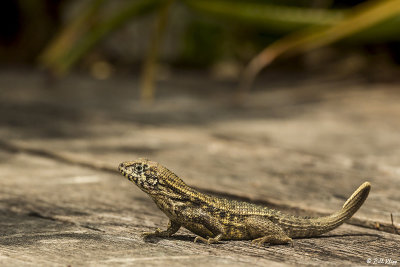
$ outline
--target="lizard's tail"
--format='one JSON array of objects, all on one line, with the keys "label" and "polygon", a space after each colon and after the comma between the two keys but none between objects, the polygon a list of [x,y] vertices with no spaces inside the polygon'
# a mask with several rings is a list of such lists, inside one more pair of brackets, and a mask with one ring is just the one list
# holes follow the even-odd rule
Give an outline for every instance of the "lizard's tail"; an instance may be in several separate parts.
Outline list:
[{"label": "lizard's tail", "polygon": [[364,182],[350,197],[344,204],[341,210],[331,215],[323,217],[306,219],[298,219],[294,225],[287,225],[283,222],[280,222],[280,224],[286,231],[290,237],[307,237],[316,236],[334,229],[341,225],[347,220],[352,217],[355,212],[360,208],[368,196],[372,185],[368,182]]}]

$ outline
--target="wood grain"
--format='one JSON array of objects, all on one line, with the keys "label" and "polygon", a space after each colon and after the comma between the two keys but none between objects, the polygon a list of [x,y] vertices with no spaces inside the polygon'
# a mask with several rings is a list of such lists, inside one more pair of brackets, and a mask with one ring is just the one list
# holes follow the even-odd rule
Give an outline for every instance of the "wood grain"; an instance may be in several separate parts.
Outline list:
[{"label": "wood grain", "polygon": [[[397,85],[365,84],[359,81],[322,83],[313,81],[275,84],[273,89],[254,92],[244,107],[232,107],[228,101],[229,87],[194,76],[190,82],[182,78],[161,84],[161,95],[153,107],[140,104],[131,85],[134,81],[119,79],[99,82],[76,76],[72,76],[48,89],[39,74],[0,74],[0,126],[0,264],[5,266],[130,265],[216,266],[315,265],[367,265],[367,259],[389,259],[400,262],[399,251],[400,237],[392,226],[391,213],[396,227],[400,227],[400,149],[400,93]],[[168,221],[147,196],[112,169],[120,162],[138,157],[148,157],[164,164],[181,176],[188,184],[212,193],[269,205],[287,212],[307,215],[326,214],[339,209],[349,195],[366,179],[372,183],[371,195],[351,223],[362,225],[368,223],[368,228],[346,224],[334,231],[317,238],[295,240],[295,246],[252,246],[248,241],[231,241],[209,246],[193,243],[194,235],[181,229],[173,238],[144,241],[139,233],[159,227],[165,227]]]}]

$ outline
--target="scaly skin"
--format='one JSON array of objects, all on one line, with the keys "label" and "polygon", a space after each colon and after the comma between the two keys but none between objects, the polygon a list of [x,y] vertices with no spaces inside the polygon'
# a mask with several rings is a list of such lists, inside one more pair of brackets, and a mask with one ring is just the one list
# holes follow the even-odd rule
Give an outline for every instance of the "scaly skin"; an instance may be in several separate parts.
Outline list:
[{"label": "scaly skin", "polygon": [[349,218],[361,207],[368,195],[371,187],[369,182],[363,183],[344,204],[341,210],[329,216],[314,218],[305,218],[283,214],[278,211],[254,204],[226,199],[212,196],[199,192],[185,184],[177,175],[158,163],[145,159],[139,159],[135,161],[126,162],[119,164],[119,171],[153,199],[157,206],[169,217],[170,221],[167,230],[163,231],[158,229],[154,232],[143,234],[148,236],[168,237],[176,233],[181,226],[189,230],[197,235],[194,241],[201,241],[209,244],[224,240],[251,240],[260,246],[264,243],[275,244],[282,244],[291,243],[293,238],[300,238],[317,236],[336,228]]}]

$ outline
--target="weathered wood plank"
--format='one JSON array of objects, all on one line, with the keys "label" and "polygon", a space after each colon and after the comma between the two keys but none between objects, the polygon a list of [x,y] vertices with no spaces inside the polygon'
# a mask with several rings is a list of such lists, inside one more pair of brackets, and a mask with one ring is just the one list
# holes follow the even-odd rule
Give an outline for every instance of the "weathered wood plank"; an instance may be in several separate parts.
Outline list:
[{"label": "weathered wood plank", "polygon": [[[398,247],[400,236],[347,225],[319,238],[304,239],[296,240],[294,249],[289,246],[258,247],[252,246],[249,241],[227,242],[211,246],[193,243],[194,235],[186,231],[179,231],[178,236],[169,239],[146,242],[141,238],[140,233],[159,227],[165,227],[168,220],[143,193],[118,176],[58,163],[51,160],[20,154],[8,156],[9,160],[7,166],[13,166],[14,171],[8,173],[4,164],[0,165],[2,171],[5,175],[0,184],[0,207],[1,213],[0,248],[3,257],[12,258],[7,263],[33,263],[51,265],[58,263],[65,264],[121,264],[140,263],[184,265],[194,261],[199,265],[206,264],[262,265],[276,263],[317,265],[324,264],[364,264],[369,257],[386,257],[394,259],[398,256]],[[9,177],[10,173],[18,176]]]},{"label": "weathered wood plank", "polygon": [[[161,162],[184,178],[188,184],[211,191],[252,200],[271,202],[279,207],[296,207],[295,212],[332,212],[339,208],[356,187],[367,179],[374,185],[365,206],[355,215],[358,219],[384,222],[390,225],[390,212],[394,215],[395,225],[400,226],[399,166],[400,128],[400,94],[393,85],[376,85],[366,90],[354,84],[346,84],[348,90],[340,90],[345,84],[304,84],[292,89],[286,84],[276,86],[279,90],[257,92],[249,99],[246,107],[232,108],[226,100],[227,94],[222,87],[220,93],[212,92],[222,85],[199,79],[192,82],[170,82],[160,86],[170,93],[148,108],[135,101],[135,92],[131,90],[131,81],[115,80],[100,83],[80,77],[72,77],[54,86],[52,93],[45,89],[38,75],[11,80],[0,74],[0,83],[4,85],[0,95],[0,135],[2,143],[22,148],[14,150],[0,145],[0,265],[136,265],[206,265],[278,265],[282,264],[305,265],[365,265],[367,259],[381,258],[399,261],[399,235],[346,225],[320,238],[296,240],[294,249],[288,246],[256,247],[245,241],[225,242],[210,246],[192,243],[193,234],[181,230],[176,238],[146,242],[139,236],[141,232],[166,225],[167,220],[146,195],[116,173],[103,172],[99,167],[114,168],[121,161],[139,157],[148,157]],[[57,158],[54,154],[67,156],[81,163],[92,162],[97,169],[85,168]],[[197,88],[213,88],[205,96],[196,93]]]}]

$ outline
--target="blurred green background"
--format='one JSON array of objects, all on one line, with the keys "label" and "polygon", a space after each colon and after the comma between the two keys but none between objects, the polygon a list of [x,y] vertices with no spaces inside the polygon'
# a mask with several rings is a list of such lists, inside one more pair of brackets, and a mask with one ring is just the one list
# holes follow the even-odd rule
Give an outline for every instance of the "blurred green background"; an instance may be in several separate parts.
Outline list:
[{"label": "blurred green background", "polygon": [[355,71],[367,71],[378,66],[386,73],[385,79],[395,79],[400,63],[400,0],[394,0],[225,0],[122,0],[118,1],[102,0],[3,0],[0,12],[0,59],[2,67],[21,66],[44,69],[56,76],[61,77],[72,71],[80,71],[88,73],[99,79],[106,79],[119,73],[141,73],[142,98],[151,100],[154,96],[154,84],[157,79],[174,71],[191,70],[199,71],[216,78],[237,81],[242,92],[249,90],[253,81],[264,68],[296,69],[310,71],[324,69],[328,72],[348,68],[350,74]]}]

